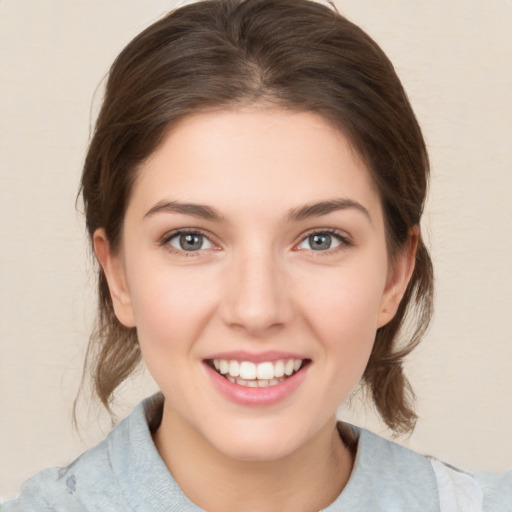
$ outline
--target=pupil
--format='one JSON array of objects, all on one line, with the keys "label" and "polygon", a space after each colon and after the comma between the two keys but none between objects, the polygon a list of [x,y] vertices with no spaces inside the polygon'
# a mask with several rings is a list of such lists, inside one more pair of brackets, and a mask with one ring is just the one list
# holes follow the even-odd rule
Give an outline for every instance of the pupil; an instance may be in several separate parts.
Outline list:
[{"label": "pupil", "polygon": [[313,250],[329,249],[331,244],[331,236],[327,234],[316,234],[309,237],[310,245]]},{"label": "pupil", "polygon": [[202,236],[194,234],[185,234],[180,236],[180,245],[183,250],[194,251],[199,250],[202,245]]}]

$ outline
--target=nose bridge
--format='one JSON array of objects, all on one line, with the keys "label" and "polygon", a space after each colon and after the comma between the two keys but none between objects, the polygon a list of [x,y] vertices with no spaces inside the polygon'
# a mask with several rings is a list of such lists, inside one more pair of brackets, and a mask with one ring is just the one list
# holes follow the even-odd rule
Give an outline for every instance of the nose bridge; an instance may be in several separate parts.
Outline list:
[{"label": "nose bridge", "polygon": [[270,328],[284,325],[290,319],[291,307],[287,295],[286,272],[271,246],[255,242],[249,246],[238,250],[232,257],[224,301],[224,314],[225,320],[229,325],[242,327],[253,335],[261,334]]}]

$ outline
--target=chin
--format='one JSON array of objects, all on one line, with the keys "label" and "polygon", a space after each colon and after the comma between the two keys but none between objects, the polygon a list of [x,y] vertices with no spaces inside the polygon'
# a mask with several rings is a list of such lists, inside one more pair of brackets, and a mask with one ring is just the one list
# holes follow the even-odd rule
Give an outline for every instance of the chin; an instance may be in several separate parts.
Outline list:
[{"label": "chin", "polygon": [[284,443],[278,441],[267,443],[260,440],[254,440],[250,442],[246,440],[235,441],[231,439],[224,445],[219,447],[224,455],[234,460],[248,462],[269,462],[285,458],[293,452],[293,447],[289,446],[284,446]]},{"label": "chin", "polygon": [[246,422],[241,422],[236,426],[232,424],[228,427],[219,429],[216,433],[210,432],[207,439],[217,451],[234,460],[252,462],[268,462],[284,458],[290,455],[306,443],[307,439],[302,433],[296,432],[283,424],[279,425],[273,422],[265,425],[253,420]]}]

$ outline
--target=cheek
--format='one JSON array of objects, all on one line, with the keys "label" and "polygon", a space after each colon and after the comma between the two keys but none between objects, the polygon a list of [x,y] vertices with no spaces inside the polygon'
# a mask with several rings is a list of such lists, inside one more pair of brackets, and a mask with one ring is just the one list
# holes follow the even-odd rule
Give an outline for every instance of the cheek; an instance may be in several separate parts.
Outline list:
[{"label": "cheek", "polygon": [[350,381],[349,375],[356,381],[364,370],[373,346],[386,279],[386,273],[378,270],[378,264],[371,267],[353,267],[333,272],[321,279],[317,276],[314,289],[304,287],[301,294],[303,317],[307,319],[308,327],[322,343],[327,359],[326,364],[330,365],[334,376],[343,374]]},{"label": "cheek", "polygon": [[375,331],[377,319],[385,287],[386,279],[385,272],[379,270],[375,264],[371,266],[350,266],[341,270],[335,269],[328,273],[318,273],[313,283],[309,282],[301,283],[301,293],[304,310],[312,313],[311,318],[316,317],[320,325],[325,325],[328,330],[349,333],[357,337],[359,331]]},{"label": "cheek", "polygon": [[[202,329],[214,312],[216,291],[215,282],[211,277],[201,275],[197,270],[185,269],[175,269],[166,265],[153,265],[139,265],[139,271],[131,274],[133,278],[130,284],[130,292],[139,339],[143,352],[179,351],[192,344],[192,340],[197,339]],[[142,271],[143,268],[150,269],[146,272]]]},{"label": "cheek", "polygon": [[173,271],[168,266],[154,267],[145,275],[141,272],[133,277],[131,292],[138,337],[143,359],[151,375],[170,402],[178,404],[184,400],[182,383],[186,382],[191,396],[201,396],[201,390],[191,371],[196,365],[201,334],[214,309],[213,302],[215,291],[214,285],[202,286],[202,280],[196,274],[194,278],[186,273]]}]

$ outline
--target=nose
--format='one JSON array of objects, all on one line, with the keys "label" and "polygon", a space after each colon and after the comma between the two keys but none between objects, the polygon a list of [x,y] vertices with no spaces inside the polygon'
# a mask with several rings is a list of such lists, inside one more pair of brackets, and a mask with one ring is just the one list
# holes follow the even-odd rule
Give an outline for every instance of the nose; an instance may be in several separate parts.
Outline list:
[{"label": "nose", "polygon": [[282,328],[289,323],[293,315],[293,310],[289,285],[289,281],[284,263],[271,254],[271,250],[249,250],[234,256],[227,273],[221,310],[224,322],[232,328],[242,330],[252,337],[264,337]]}]

